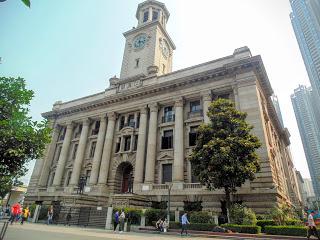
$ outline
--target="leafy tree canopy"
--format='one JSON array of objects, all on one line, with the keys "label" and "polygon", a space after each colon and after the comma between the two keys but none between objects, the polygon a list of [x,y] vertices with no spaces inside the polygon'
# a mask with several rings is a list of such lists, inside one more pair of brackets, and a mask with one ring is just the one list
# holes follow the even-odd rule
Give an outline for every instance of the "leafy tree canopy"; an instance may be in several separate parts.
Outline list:
[{"label": "leafy tree canopy", "polygon": [[230,193],[236,192],[236,188],[241,186],[247,179],[252,180],[255,178],[255,173],[260,170],[258,156],[255,151],[261,146],[260,140],[249,132],[254,128],[245,121],[247,114],[239,111],[235,108],[232,101],[224,99],[218,99],[210,104],[209,110],[207,114],[210,119],[210,123],[201,125],[198,129],[198,135],[196,145],[191,155],[190,160],[193,167],[193,173],[198,177],[200,182],[205,185],[209,190],[220,189],[225,189],[227,208],[230,208]]},{"label": "leafy tree canopy", "polygon": [[44,149],[46,144],[50,141],[50,130],[47,125],[46,121],[37,122],[32,120],[28,115],[29,111],[28,107],[34,95],[33,91],[26,89],[24,78],[14,78],[0,77],[0,142],[0,186],[3,187],[12,184],[12,179],[17,177],[22,176],[26,173],[25,164],[30,160],[40,158]]}]

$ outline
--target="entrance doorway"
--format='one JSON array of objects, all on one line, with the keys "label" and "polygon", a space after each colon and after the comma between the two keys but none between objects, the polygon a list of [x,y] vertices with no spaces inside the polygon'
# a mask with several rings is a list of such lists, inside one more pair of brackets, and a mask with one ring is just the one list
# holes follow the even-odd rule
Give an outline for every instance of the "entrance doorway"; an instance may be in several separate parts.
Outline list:
[{"label": "entrance doorway", "polygon": [[132,191],[133,181],[133,169],[132,165],[128,162],[124,162],[120,164],[117,169],[115,183],[115,193],[127,193],[131,191]]}]

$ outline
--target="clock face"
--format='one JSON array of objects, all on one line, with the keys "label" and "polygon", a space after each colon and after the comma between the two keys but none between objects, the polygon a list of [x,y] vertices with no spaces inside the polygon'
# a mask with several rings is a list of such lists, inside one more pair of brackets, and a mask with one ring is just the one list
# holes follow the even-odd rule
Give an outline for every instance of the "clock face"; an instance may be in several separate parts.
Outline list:
[{"label": "clock face", "polygon": [[168,58],[169,54],[169,47],[166,41],[163,39],[161,42],[161,49],[162,53],[165,58]]},{"label": "clock face", "polygon": [[139,49],[143,48],[145,46],[147,39],[146,35],[139,35],[134,41],[134,48]]}]

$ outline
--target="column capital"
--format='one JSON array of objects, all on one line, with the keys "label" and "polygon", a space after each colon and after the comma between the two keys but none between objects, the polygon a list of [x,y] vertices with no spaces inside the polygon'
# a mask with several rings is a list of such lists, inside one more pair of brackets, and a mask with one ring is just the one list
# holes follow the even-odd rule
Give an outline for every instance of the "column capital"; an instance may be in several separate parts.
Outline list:
[{"label": "column capital", "polygon": [[107,118],[106,119],[106,114],[102,114],[100,115],[99,116],[100,122],[106,122]]},{"label": "column capital", "polygon": [[201,92],[201,95],[203,99],[203,101],[212,101],[212,94],[210,89],[209,91],[207,91]]},{"label": "column capital", "polygon": [[180,98],[175,99],[175,107],[183,107],[184,103],[184,98],[182,97],[178,97]]},{"label": "column capital", "polygon": [[74,122],[72,121],[67,121],[66,124],[67,130],[69,128],[73,128]]},{"label": "column capital", "polygon": [[151,103],[153,104],[149,104],[150,112],[158,112],[158,107],[159,109],[158,103]]},{"label": "column capital", "polygon": [[82,122],[83,126],[89,126],[90,123],[90,119],[88,118],[85,119],[84,118]]},{"label": "column capital", "polygon": [[108,120],[115,121],[116,120],[117,114],[114,112],[110,112],[108,113],[107,114]]},{"label": "column capital", "polygon": [[140,107],[140,114],[147,114],[148,109],[147,106],[147,105]]}]

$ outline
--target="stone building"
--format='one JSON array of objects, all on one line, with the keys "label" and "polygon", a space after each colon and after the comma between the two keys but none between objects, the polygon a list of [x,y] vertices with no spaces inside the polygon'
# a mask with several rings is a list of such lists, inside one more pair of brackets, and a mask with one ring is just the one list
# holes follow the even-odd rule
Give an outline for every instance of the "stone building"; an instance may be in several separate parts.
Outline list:
[{"label": "stone building", "polygon": [[[192,166],[187,158],[195,144],[197,126],[209,120],[206,113],[211,101],[218,98],[228,98],[234,101],[238,109],[248,113],[247,121],[254,126],[253,133],[261,139],[262,146],[258,151],[261,161],[261,170],[254,181],[245,183],[232,199],[243,202],[260,214],[277,203],[285,202],[291,205],[299,200],[293,166],[288,146],[290,144],[288,131],[282,127],[270,98],[273,93],[267,74],[260,56],[253,56],[247,47],[236,49],[232,55],[176,71],[172,71],[172,59],[175,46],[165,28],[170,15],[164,4],[153,0],[148,0],[138,5],[136,16],[138,23],[136,27],[124,33],[126,41],[120,77],[111,77],[109,87],[103,92],[66,102],[55,102],[52,110],[42,115],[51,122],[53,130],[52,140],[45,151],[44,157],[36,162],[29,188],[26,201],[49,203],[57,200],[61,205],[122,206],[149,207],[151,201],[166,201],[169,187],[171,191],[171,207],[183,209],[183,201],[202,201],[202,207],[220,213],[224,208],[224,195],[223,190],[207,191],[192,174]],[[77,194],[79,179],[83,179],[84,189],[83,194]],[[129,190],[133,182],[133,193]]]}]

